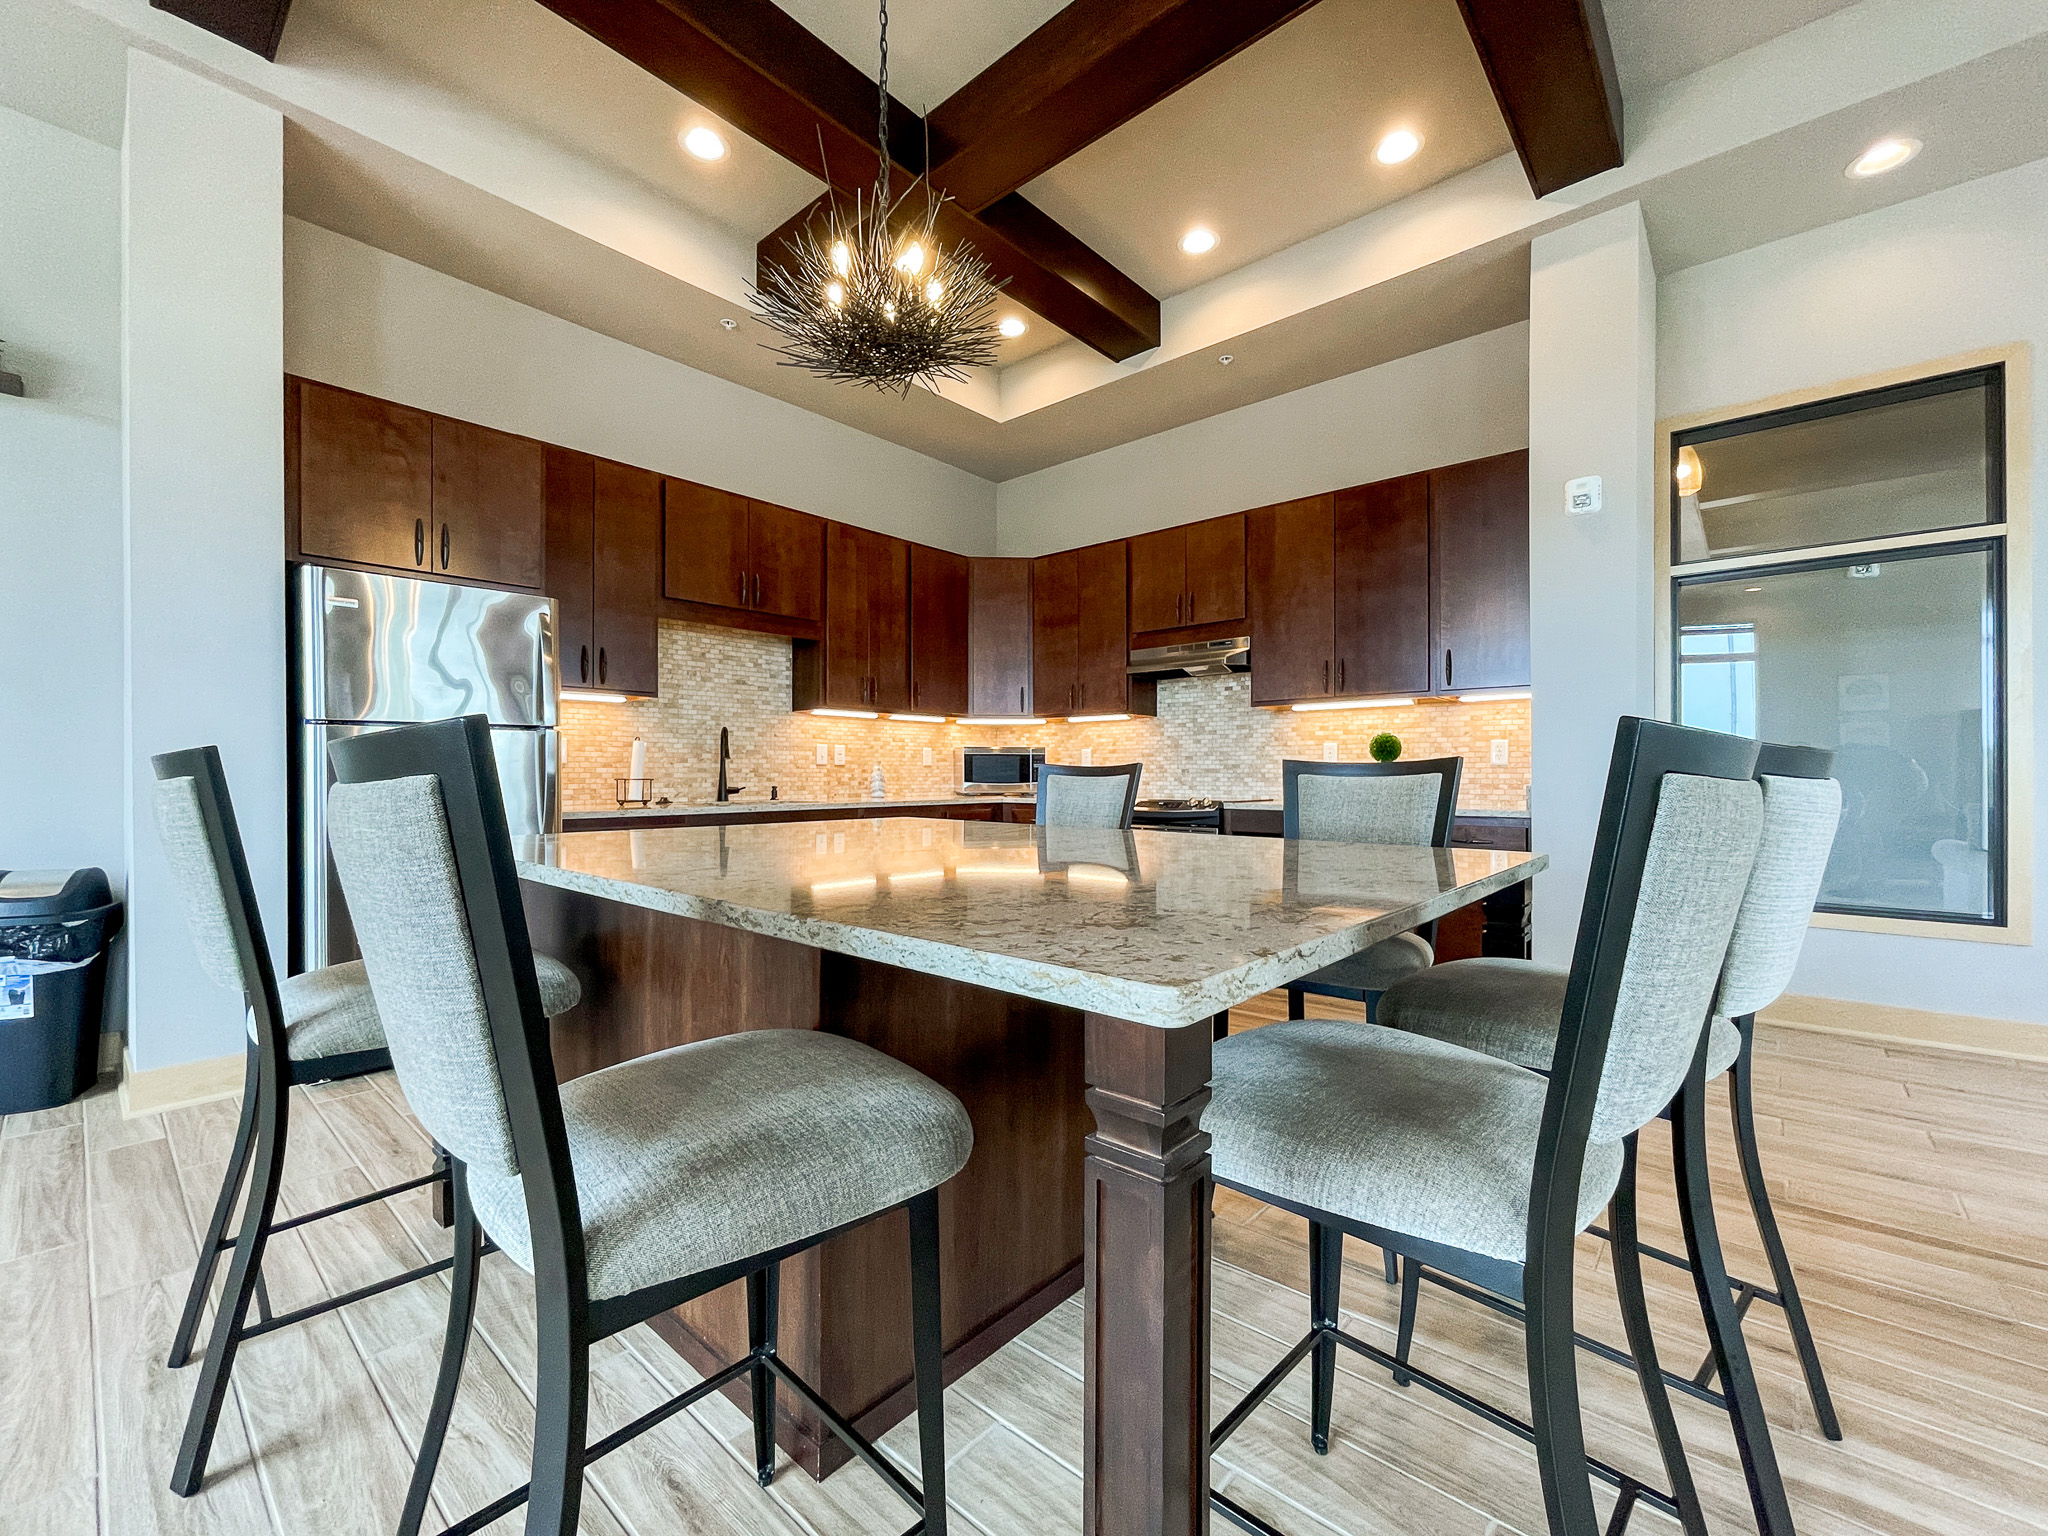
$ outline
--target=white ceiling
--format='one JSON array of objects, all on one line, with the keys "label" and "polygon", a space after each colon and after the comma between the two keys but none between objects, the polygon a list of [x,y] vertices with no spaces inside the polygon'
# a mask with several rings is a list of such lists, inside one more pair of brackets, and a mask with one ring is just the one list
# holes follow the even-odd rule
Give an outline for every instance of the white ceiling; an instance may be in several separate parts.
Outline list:
[{"label": "white ceiling", "polygon": [[1625,104],[1666,85],[1849,6],[1856,0],[1604,0],[1604,9]]},{"label": "white ceiling", "polygon": [[[1063,8],[1067,0],[890,0],[890,94],[920,115],[934,108]],[[778,5],[872,80],[877,75],[878,0],[777,0]]]}]

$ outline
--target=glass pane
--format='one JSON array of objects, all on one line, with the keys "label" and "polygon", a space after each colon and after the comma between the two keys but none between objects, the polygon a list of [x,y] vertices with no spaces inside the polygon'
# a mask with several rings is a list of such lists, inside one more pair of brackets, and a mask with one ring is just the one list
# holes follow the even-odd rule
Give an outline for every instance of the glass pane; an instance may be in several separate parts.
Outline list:
[{"label": "glass pane", "polygon": [[1854,409],[1813,417],[1811,407],[1759,418],[1738,429],[1721,425],[1676,435],[1676,563],[1841,543],[1991,522],[1997,475],[1993,413],[1996,403],[1988,375],[1976,374],[1970,386],[1900,400],[1894,390]]},{"label": "glass pane", "polygon": [[2002,908],[2002,812],[1999,799],[1997,566],[1995,550],[1972,547],[1867,564],[1737,574],[1678,585],[1678,715],[1684,723],[1776,741],[1833,748],[1846,803],[1820,902],[1831,909],[1996,921]]}]

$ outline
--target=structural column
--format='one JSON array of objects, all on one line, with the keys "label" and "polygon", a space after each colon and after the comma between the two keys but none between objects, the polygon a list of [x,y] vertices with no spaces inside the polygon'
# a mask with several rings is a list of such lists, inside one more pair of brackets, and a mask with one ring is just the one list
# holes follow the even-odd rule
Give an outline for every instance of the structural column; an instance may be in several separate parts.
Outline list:
[{"label": "structural column", "polygon": [[282,441],[282,118],[278,112],[152,54],[130,50],[122,163],[123,253],[123,485],[125,564],[124,701],[131,1065],[145,1073],[207,1061],[226,1064],[179,1074],[168,1096],[192,1096],[239,1085],[243,1030],[241,1009],[201,972],[155,831],[151,754],[212,742],[221,749],[273,953],[281,961],[286,933],[286,723]]},{"label": "structural column", "polygon": [[[1531,250],[1530,321],[1531,632],[1533,701],[1532,846],[1550,856],[1550,867],[1534,884],[1533,954],[1539,962],[1569,964],[1617,718],[1655,713],[1655,519],[1661,505],[1654,466],[1655,277],[1639,205],[1629,204],[1536,239]],[[1599,511],[1568,511],[1566,483],[1596,475],[1601,482]]]}]

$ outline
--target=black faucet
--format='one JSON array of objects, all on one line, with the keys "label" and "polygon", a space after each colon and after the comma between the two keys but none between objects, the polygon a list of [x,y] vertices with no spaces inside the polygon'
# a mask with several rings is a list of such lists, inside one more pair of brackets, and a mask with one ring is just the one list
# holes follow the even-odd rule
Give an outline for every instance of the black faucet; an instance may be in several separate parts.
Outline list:
[{"label": "black faucet", "polygon": [[733,794],[744,791],[746,786],[728,784],[727,766],[730,756],[729,729],[722,727],[719,734],[718,751],[718,769],[716,799],[718,803],[727,803]]}]

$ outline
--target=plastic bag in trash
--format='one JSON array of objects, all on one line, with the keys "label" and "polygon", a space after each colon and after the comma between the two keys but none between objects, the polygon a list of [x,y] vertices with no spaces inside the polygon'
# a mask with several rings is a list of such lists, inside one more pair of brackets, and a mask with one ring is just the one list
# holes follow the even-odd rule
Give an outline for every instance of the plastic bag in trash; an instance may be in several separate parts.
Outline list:
[{"label": "plastic bag in trash", "polygon": [[106,924],[103,916],[96,915],[75,920],[56,919],[0,926],[0,959],[11,958],[27,961],[75,963],[90,959],[100,946]]}]

